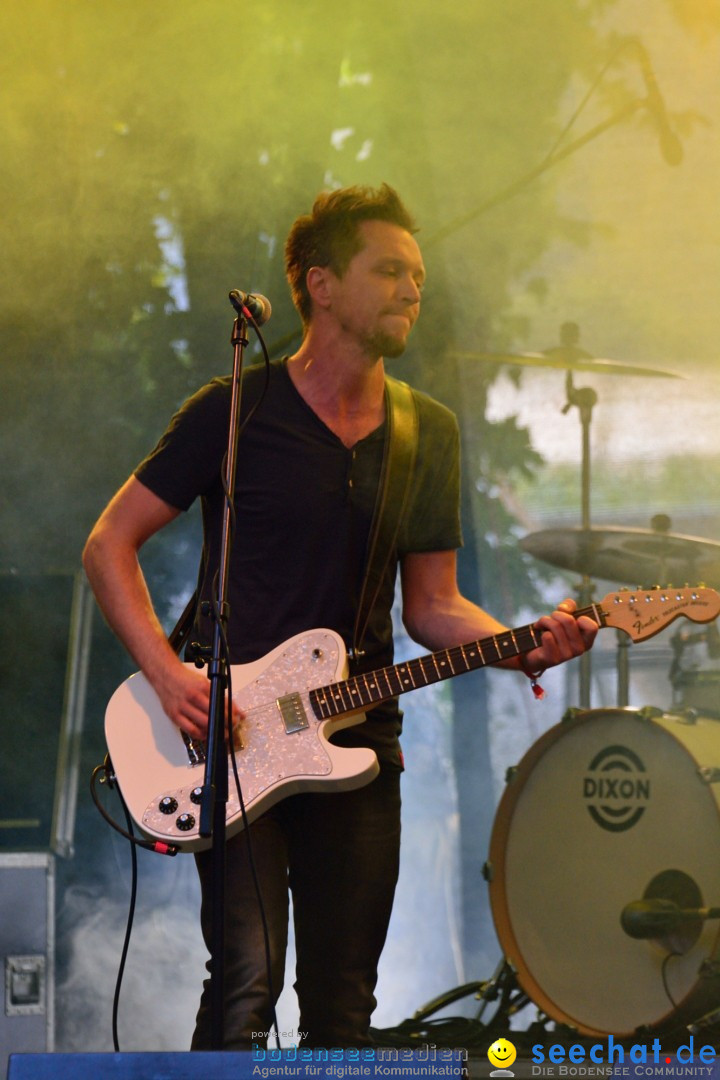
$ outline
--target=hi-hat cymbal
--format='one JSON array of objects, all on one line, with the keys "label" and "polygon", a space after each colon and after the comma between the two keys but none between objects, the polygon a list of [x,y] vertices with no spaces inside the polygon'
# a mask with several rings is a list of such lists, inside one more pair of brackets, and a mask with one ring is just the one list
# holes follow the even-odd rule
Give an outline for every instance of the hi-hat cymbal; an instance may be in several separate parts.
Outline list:
[{"label": "hi-hat cymbal", "polygon": [[596,578],[641,586],[691,583],[703,583],[714,586],[720,584],[720,543],[695,537],[636,528],[607,527],[603,528],[553,528],[532,533],[520,541],[520,545],[526,552],[554,566]]},{"label": "hi-hat cymbal", "polygon": [[685,378],[682,375],[664,370],[626,364],[608,359],[594,359],[588,354],[580,350],[559,346],[540,353],[494,353],[459,351],[454,351],[454,355],[460,359],[519,366],[552,368],[573,371],[591,372],[596,374],[629,375],[662,378]]}]

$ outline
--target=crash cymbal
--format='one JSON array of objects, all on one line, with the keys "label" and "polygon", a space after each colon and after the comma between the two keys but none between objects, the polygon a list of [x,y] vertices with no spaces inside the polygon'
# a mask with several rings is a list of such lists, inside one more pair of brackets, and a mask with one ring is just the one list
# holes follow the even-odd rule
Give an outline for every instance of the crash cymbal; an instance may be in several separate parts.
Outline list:
[{"label": "crash cymbal", "polygon": [[641,586],[691,583],[703,583],[714,586],[720,584],[720,543],[695,537],[638,528],[605,527],[601,528],[553,528],[532,533],[519,542],[524,551],[549,564],[595,578]]},{"label": "crash cymbal", "polygon": [[552,368],[573,371],[591,372],[597,374],[628,375],[661,378],[685,378],[673,372],[617,362],[609,359],[595,359],[583,351],[562,346],[557,346],[540,353],[531,352],[515,354],[455,351],[454,355],[460,359],[518,366]]}]

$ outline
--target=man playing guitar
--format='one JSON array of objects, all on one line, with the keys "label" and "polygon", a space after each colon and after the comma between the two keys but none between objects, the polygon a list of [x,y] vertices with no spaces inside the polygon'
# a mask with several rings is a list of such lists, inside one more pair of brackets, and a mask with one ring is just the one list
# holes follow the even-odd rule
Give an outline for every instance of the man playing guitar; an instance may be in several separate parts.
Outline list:
[{"label": "man playing guitar", "polygon": [[[297,353],[272,365],[266,393],[263,368],[250,368],[243,380],[242,415],[257,407],[241,438],[234,496],[238,525],[231,556],[228,636],[232,663],[252,663],[292,635],[320,626],[335,630],[350,648],[386,441],[387,403],[384,357],[400,356],[419,313],[425,271],[412,219],[392,188],[349,188],[318,196],[311,213],[295,221],[286,244],[286,272],[305,332]],[[251,1049],[254,1032],[267,1031],[284,976],[290,890],[293,900],[301,1031],[306,1046],[343,1047],[367,1045],[379,957],[385,940],[398,870],[400,826],[400,712],[395,699],[369,711],[366,721],[337,732],[335,742],[372,748],[381,770],[371,782],[352,791],[296,793],[275,803],[249,827],[270,937],[272,992],[269,987],[258,904],[247,868],[247,832],[238,832],[227,844],[225,1049]],[[210,597],[217,565],[224,494],[220,479],[228,427],[229,381],[215,379],[182,406],[158,444],[105,508],[85,545],[84,566],[102,611],[151,685],[169,719],[191,738],[202,740],[207,732],[210,685],[206,675],[177,658],[155,613],[137,556],[144,543],[200,497],[205,534],[200,600]],[[414,392],[418,421],[417,448],[408,499],[363,640],[363,653],[352,658],[352,675],[392,663],[391,610],[397,566],[401,573],[403,622],[412,638],[434,651],[500,633],[505,627],[458,592],[455,551],[460,544],[457,424],[451,412],[425,395]],[[567,600],[534,624],[537,646],[501,664],[533,674],[577,656],[591,647],[598,625]],[[207,983],[192,1044],[194,1049],[211,1049]],[[196,854],[203,891],[203,930],[208,937],[209,851]],[[204,645],[211,641],[211,624],[199,610],[193,636]],[[234,705],[234,718],[242,731],[242,712]]]}]

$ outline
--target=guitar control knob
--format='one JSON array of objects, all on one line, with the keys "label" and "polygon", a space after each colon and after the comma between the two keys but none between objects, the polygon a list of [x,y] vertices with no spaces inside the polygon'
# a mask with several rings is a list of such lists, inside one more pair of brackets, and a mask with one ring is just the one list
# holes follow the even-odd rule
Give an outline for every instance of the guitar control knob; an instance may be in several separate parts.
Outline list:
[{"label": "guitar control knob", "polygon": [[179,831],[189,831],[195,826],[195,819],[193,815],[188,813],[182,813],[177,819],[175,823]]},{"label": "guitar control knob", "polygon": [[200,785],[191,791],[190,796],[190,800],[193,804],[200,805],[202,798],[203,789]]},{"label": "guitar control knob", "polygon": [[158,808],[161,813],[169,815],[174,813],[178,808],[177,800],[171,796],[165,796],[159,801]]}]

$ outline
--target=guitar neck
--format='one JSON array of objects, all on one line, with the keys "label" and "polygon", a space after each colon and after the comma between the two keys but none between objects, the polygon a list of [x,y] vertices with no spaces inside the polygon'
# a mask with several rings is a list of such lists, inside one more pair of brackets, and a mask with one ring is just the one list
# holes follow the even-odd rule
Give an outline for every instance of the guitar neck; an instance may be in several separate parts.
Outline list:
[{"label": "guitar neck", "polygon": [[[541,644],[535,626],[530,624],[465,644],[427,654],[423,656],[311,690],[309,696],[312,708],[319,720],[359,711],[391,699],[411,690],[426,686],[527,653]],[[602,627],[606,625],[605,616],[597,604],[573,612],[576,618],[585,615],[591,618]]]}]

